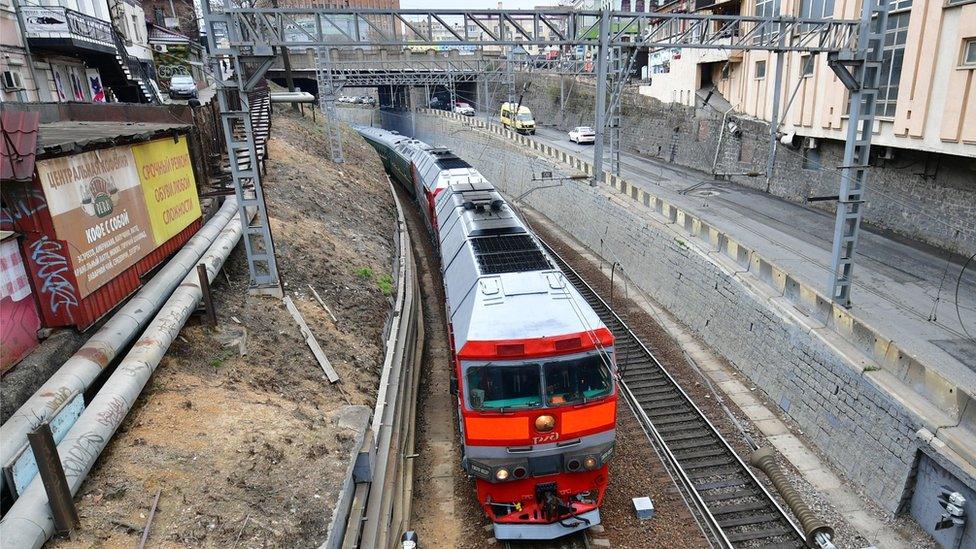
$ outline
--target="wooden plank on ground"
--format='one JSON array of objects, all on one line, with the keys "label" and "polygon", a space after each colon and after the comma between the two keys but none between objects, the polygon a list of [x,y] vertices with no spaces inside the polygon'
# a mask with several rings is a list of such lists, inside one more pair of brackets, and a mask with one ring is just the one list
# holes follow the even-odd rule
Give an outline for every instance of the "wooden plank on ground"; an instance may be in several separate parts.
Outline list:
[{"label": "wooden plank on ground", "polygon": [[289,296],[285,296],[283,300],[289,312],[298,324],[307,344],[331,383],[336,383],[339,379],[337,374],[298,310]]}]

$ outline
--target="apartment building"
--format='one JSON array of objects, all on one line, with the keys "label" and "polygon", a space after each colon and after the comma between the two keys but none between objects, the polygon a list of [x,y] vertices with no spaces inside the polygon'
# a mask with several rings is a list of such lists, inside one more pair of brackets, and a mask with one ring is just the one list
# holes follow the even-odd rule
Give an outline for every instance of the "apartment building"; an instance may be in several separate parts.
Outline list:
[{"label": "apartment building", "polygon": [[[873,144],[884,147],[883,154],[894,155],[895,148],[971,157],[976,156],[976,6],[975,0],[891,0]],[[735,112],[767,121],[771,120],[777,57],[775,53],[758,51],[737,52],[719,49],[711,50],[660,50],[651,54],[649,81],[640,92],[663,101],[693,106],[703,98],[702,90],[714,88],[734,107]],[[815,148],[817,139],[844,140],[846,129],[847,91],[828,66],[825,55],[793,53],[784,56],[780,105],[790,110],[781,113],[780,132],[807,140],[808,148]],[[693,11],[762,16],[775,14],[776,0],[684,0],[663,6],[660,11]],[[782,0],[781,10],[794,16],[857,19],[860,12],[860,0]]]},{"label": "apartment building", "polygon": [[[970,254],[974,236],[972,218],[976,201],[976,0],[891,0],[872,144],[872,173],[866,196],[864,223],[961,254]],[[831,212],[830,196],[836,194],[848,124],[848,92],[829,67],[825,54],[788,53],[783,55],[778,136],[770,178],[757,178],[742,174],[766,173],[778,54],[763,51],[736,51],[720,49],[661,49],[651,52],[649,70],[638,91],[660,101],[666,112],[685,111],[699,128],[695,142],[717,140],[710,167],[713,175]],[[776,0],[680,0],[661,7],[658,11],[776,16]],[[796,16],[859,19],[861,0],[782,0],[782,12]],[[725,118],[733,119],[742,136],[720,134]],[[753,31],[745,22],[737,29],[740,34]]]},{"label": "apartment building", "polygon": [[138,0],[42,0],[27,2],[15,0],[0,0],[0,51],[2,55],[3,87],[0,97],[3,101],[74,101],[105,102],[114,100],[128,102],[148,102],[158,100],[151,83],[152,57],[149,47],[144,14]]}]

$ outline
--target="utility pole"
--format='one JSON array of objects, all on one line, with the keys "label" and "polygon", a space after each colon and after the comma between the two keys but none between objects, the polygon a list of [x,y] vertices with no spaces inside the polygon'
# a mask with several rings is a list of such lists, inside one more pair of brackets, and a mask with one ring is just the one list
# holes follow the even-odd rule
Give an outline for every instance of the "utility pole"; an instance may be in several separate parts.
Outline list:
[{"label": "utility pole", "polygon": [[590,186],[596,186],[603,177],[602,169],[603,165],[605,128],[606,124],[606,104],[608,84],[607,80],[608,74],[607,57],[609,52],[609,33],[610,11],[602,10],[600,15],[599,34],[600,45],[598,49],[596,83],[595,126],[595,134],[593,166],[593,172]]},{"label": "utility pole", "polygon": [[[765,175],[766,181],[766,192],[770,193],[771,181],[774,171],[775,157],[777,146],[777,132],[779,124],[779,115],[782,87],[783,68],[785,60],[785,33],[779,23],[777,27],[779,34],[779,48],[776,52],[776,68],[774,86],[774,94],[770,127],[769,146],[767,163]],[[781,10],[781,2],[777,0],[774,14],[778,16]],[[772,24],[770,20],[767,32],[772,32]]]},{"label": "utility pole", "polygon": [[[287,47],[282,46],[278,48],[282,58],[283,66],[285,73],[286,84],[289,92],[296,92],[293,75],[289,51]],[[291,108],[294,112],[299,110],[299,106],[297,102],[293,102],[291,104]],[[272,6],[275,8],[279,8],[279,0],[272,0]]]}]

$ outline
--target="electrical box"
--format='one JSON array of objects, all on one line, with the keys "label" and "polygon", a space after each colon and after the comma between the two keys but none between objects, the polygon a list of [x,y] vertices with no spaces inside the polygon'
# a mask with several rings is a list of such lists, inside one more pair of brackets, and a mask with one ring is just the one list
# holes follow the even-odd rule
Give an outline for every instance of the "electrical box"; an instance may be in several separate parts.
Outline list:
[{"label": "electrical box", "polygon": [[635,509],[636,515],[639,520],[647,520],[653,518],[654,514],[654,506],[651,497],[643,497],[633,498],[633,504]]}]

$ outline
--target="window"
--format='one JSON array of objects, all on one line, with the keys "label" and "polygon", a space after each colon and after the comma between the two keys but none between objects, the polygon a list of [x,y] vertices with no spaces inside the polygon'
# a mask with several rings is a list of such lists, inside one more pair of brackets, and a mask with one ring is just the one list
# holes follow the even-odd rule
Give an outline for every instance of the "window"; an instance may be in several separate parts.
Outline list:
[{"label": "window", "polygon": [[603,352],[575,358],[551,359],[547,363],[500,364],[492,362],[467,367],[464,376],[469,405],[473,410],[501,412],[532,408],[553,407],[583,403],[609,396],[613,390],[613,383],[609,367],[610,358]]},{"label": "window", "polygon": [[964,42],[963,54],[962,58],[961,65],[972,67],[976,66],[976,38],[971,38]]},{"label": "window", "polygon": [[484,411],[503,411],[536,407],[541,407],[543,402],[541,390],[539,364],[532,364],[513,366],[509,365],[501,366],[489,364],[471,367],[466,374],[469,401],[472,409]]},{"label": "window", "polygon": [[888,15],[883,51],[883,55],[876,112],[878,116],[887,117],[895,117],[906,40],[907,36],[912,0],[890,0],[890,8],[893,12]]},{"label": "window", "polygon": [[766,63],[765,59],[760,61],[756,61],[755,66],[755,79],[763,79],[766,74]]},{"label": "window", "polygon": [[808,77],[814,75],[814,56],[811,54],[803,54],[800,58],[800,69],[802,77]]},{"label": "window", "polygon": [[548,405],[553,406],[583,402],[608,396],[612,389],[612,384],[609,371],[606,365],[609,361],[604,354],[587,356],[582,358],[548,363],[544,365],[544,375]]},{"label": "window", "polygon": [[834,0],[801,0],[800,11],[800,18],[805,19],[827,19],[832,18],[834,10]]},{"label": "window", "polygon": [[[754,16],[759,17],[775,17],[776,13],[777,0],[756,0]],[[775,23],[771,26],[763,26],[760,31],[756,33],[755,43],[760,44],[765,42],[767,37],[770,36],[775,28]],[[748,26],[746,30],[750,30]]]}]

